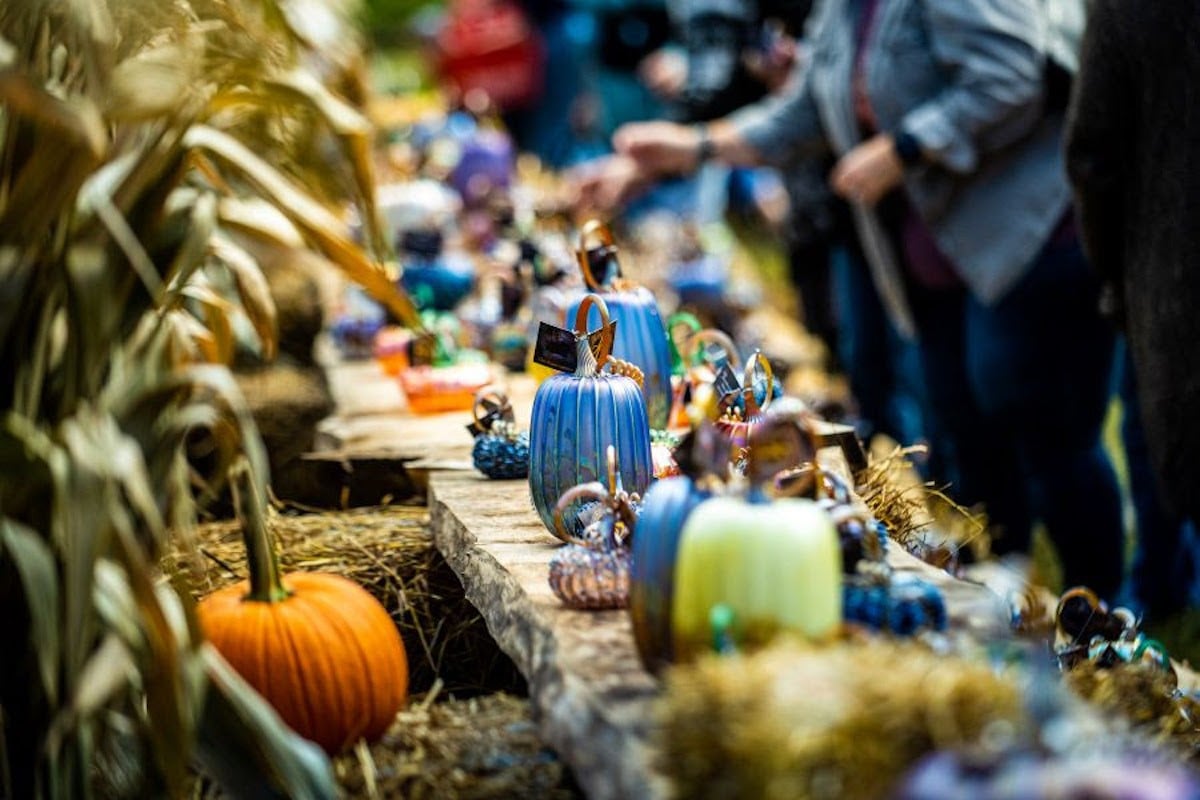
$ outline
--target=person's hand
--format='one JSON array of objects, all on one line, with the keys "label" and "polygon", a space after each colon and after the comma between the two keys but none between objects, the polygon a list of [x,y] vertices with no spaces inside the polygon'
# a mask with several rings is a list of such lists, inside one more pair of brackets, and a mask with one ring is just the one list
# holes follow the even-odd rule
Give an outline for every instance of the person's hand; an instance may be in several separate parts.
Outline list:
[{"label": "person's hand", "polygon": [[652,176],[647,174],[635,160],[621,155],[612,155],[590,161],[575,168],[567,175],[567,180],[573,191],[575,208],[580,211],[608,213],[618,208],[645,190],[652,181]]},{"label": "person's hand", "polygon": [[780,33],[773,37],[767,49],[751,49],[744,53],[742,60],[748,72],[760,80],[772,94],[781,91],[790,78],[799,54],[796,40],[785,34]]},{"label": "person's hand", "polygon": [[670,174],[691,173],[698,165],[700,139],[698,131],[693,127],[665,121],[652,121],[627,124],[618,129],[613,136],[613,145],[617,152],[635,161],[641,169],[655,176]]},{"label": "person's hand", "polygon": [[687,76],[687,57],[677,50],[670,48],[660,48],[644,58],[638,66],[638,74],[644,85],[659,97],[671,101],[678,96],[683,89]]},{"label": "person's hand", "polygon": [[830,185],[835,193],[850,202],[870,207],[874,206],[890,191],[902,182],[904,167],[897,153],[891,135],[879,134],[852,149],[840,158],[830,175]]}]

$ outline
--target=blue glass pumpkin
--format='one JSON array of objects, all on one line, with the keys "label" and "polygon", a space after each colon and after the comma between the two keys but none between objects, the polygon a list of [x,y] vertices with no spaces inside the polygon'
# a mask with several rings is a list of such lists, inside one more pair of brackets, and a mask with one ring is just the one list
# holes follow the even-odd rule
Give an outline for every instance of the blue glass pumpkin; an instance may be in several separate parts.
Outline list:
[{"label": "blue glass pumpkin", "polygon": [[404,289],[411,294],[419,308],[450,312],[472,290],[475,277],[475,268],[473,262],[463,254],[447,253],[443,251],[443,239],[441,231],[435,230],[409,230],[402,236],[399,248],[406,260],[400,281]]},{"label": "blue glass pumpkin", "polygon": [[633,539],[633,561],[630,594],[630,610],[635,640],[640,657],[647,670],[656,674],[672,661],[672,628],[671,621],[675,566],[680,536],[692,510],[712,494],[702,489],[689,477],[680,476],[657,481],[646,494]]},{"label": "blue glass pumpkin", "polygon": [[[617,249],[606,226],[593,221],[584,226],[579,256],[581,270],[590,290],[602,296],[617,326],[613,348],[614,356],[632,363],[641,369],[644,375],[643,389],[649,421],[653,428],[666,429],[672,400],[671,379],[672,364],[667,333],[653,294],[648,290],[622,279],[616,256]],[[600,247],[587,248],[585,243],[593,235],[601,241]],[[568,308],[567,319],[579,309],[579,302]]]},{"label": "blue glass pumpkin", "polygon": [[609,313],[602,298],[588,294],[574,316],[579,366],[574,373],[555,375],[541,384],[534,399],[530,429],[530,486],[534,506],[548,530],[554,531],[554,508],[562,494],[576,485],[602,479],[606,473],[605,461],[607,448],[613,445],[620,457],[619,471],[623,486],[632,493],[643,494],[650,485],[653,473],[649,427],[642,393],[637,383],[629,377],[598,372],[609,358],[612,343],[606,339],[598,357],[592,354],[586,333],[586,319],[592,306],[598,307],[604,327],[609,323]]}]

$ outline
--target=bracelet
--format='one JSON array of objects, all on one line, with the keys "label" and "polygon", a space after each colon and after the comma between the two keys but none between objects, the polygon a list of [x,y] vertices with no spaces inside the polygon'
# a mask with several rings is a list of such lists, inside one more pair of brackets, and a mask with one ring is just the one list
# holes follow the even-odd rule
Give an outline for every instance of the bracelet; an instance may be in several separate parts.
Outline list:
[{"label": "bracelet", "polygon": [[920,144],[912,134],[904,130],[900,130],[892,135],[895,152],[900,161],[907,167],[914,166],[922,161],[923,156]]},{"label": "bracelet", "polygon": [[709,135],[708,125],[701,123],[693,126],[698,136],[696,162],[698,166],[704,163],[712,158],[715,152],[714,145]]}]

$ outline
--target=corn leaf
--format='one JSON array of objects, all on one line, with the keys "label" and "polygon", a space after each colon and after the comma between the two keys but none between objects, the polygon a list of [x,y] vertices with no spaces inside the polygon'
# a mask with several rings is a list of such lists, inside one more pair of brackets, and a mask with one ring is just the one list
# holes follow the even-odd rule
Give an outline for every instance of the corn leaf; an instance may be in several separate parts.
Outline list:
[{"label": "corn leaf", "polygon": [[218,227],[216,196],[206,192],[196,196],[191,207],[187,233],[173,260],[169,272],[172,290],[177,292],[188,283],[197,270],[204,264],[210,248],[210,242]]},{"label": "corn leaf", "polygon": [[137,673],[135,661],[127,644],[116,633],[110,633],[105,636],[100,645],[90,656],[80,674],[72,701],[71,710],[75,717],[84,717],[95,713],[111,700],[117,693],[129,685],[136,677]]},{"label": "corn leaf", "polygon": [[11,69],[0,71],[0,105],[4,105],[9,115],[6,126],[25,124],[31,126],[43,146],[33,148],[19,165],[15,163],[9,185],[1,186],[0,229],[5,229],[7,240],[25,243],[37,243],[72,205],[78,188],[102,160],[107,147],[107,138],[103,121],[94,103],[82,98],[69,102],[59,99],[37,84],[28,76]]},{"label": "corn leaf", "polygon": [[237,436],[241,451],[248,459],[256,481],[256,490],[265,494],[265,485],[269,475],[267,456],[256,426],[240,389],[228,370],[212,365],[193,365],[180,373],[178,378],[198,388],[209,390],[227,413],[233,424],[231,430]]},{"label": "corn leaf", "polygon": [[124,645],[128,652],[143,649],[145,645],[138,620],[136,604],[126,571],[118,563],[108,558],[102,558],[95,563],[93,596],[97,613]]},{"label": "corn leaf", "polygon": [[264,358],[269,361],[275,358],[278,337],[276,308],[266,279],[253,256],[225,236],[217,235],[211,239],[213,255],[229,269],[234,278],[243,308],[260,341]]},{"label": "corn leaf", "polygon": [[346,225],[287,178],[231,136],[208,126],[195,126],[185,135],[186,146],[206,151],[235,167],[243,176],[271,199],[325,256],[388,308],[408,326],[416,330],[423,330],[421,319],[411,300],[396,286],[383,265],[373,263],[351,239]]},{"label": "corn leaf", "polygon": [[141,52],[117,65],[113,73],[105,105],[105,114],[110,120],[130,122],[152,119],[163,115],[174,116],[192,93],[201,69],[203,40],[193,34],[180,41],[167,43]]},{"label": "corn leaf", "polygon": [[50,705],[57,704],[58,690],[57,672],[60,655],[59,618],[59,584],[54,554],[44,540],[34,531],[10,519],[0,517],[0,543],[7,558],[11,559],[21,580],[26,605],[30,618],[30,644],[36,655],[43,691]]},{"label": "corn leaf", "polygon": [[192,723],[187,714],[187,690],[181,658],[184,654],[182,637],[186,635],[186,629],[174,629],[151,578],[155,571],[131,531],[120,530],[116,539],[117,551],[124,564],[128,582],[136,604],[135,619],[139,620],[145,648],[135,654],[140,666],[141,688],[145,695],[149,728],[155,733],[153,751],[171,796],[179,796],[187,773],[187,755],[192,737]]},{"label": "corn leaf", "polygon": [[146,474],[143,452],[136,442],[121,431],[113,417],[109,413],[88,411],[65,421],[61,430],[62,440],[77,469],[86,470],[103,480],[109,480],[122,486],[128,505],[136,511],[144,527],[154,532],[162,530],[163,522]]},{"label": "corn leaf", "polygon": [[268,86],[291,93],[293,102],[310,104],[341,141],[345,155],[354,173],[355,185],[360,188],[357,199],[362,206],[362,213],[375,253],[381,256],[391,253],[390,247],[382,233],[374,191],[375,181],[371,149],[373,129],[365,117],[327,89],[308,71],[296,69],[281,77],[267,80]]},{"label": "corn leaf", "polygon": [[207,329],[212,335],[215,345],[215,350],[209,359],[210,363],[229,364],[233,358],[235,342],[231,318],[234,308],[227,300],[208,287],[194,283],[183,287],[179,294],[197,302],[203,310],[203,321]]},{"label": "corn leaf", "polygon": [[256,198],[221,197],[218,207],[219,220],[224,228],[244,233],[257,239],[290,248],[302,248],[304,244],[303,236],[297,228],[274,204]]},{"label": "corn leaf", "polygon": [[34,274],[31,261],[24,257],[21,249],[11,246],[0,246],[0,342],[6,341],[12,328],[21,317],[20,313],[23,304],[28,301],[28,289]]}]

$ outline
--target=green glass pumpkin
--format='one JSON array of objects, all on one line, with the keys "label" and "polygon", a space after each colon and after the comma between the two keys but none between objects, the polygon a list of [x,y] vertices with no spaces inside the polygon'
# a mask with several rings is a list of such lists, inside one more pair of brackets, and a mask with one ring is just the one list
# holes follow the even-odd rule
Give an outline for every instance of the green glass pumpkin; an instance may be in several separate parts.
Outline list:
[{"label": "green glass pumpkin", "polygon": [[712,648],[714,633],[711,620],[714,609],[722,605],[733,612],[733,640],[740,646],[761,646],[784,630],[819,639],[835,633],[841,621],[841,554],[837,535],[830,517],[813,501],[802,499],[765,500],[718,497],[704,501],[690,513],[681,535],[676,565],[672,615],[674,659],[686,661]]},{"label": "green glass pumpkin", "polygon": [[[673,657],[678,661],[688,660],[716,646],[756,647],[767,643],[777,633],[786,631],[812,638],[828,637],[839,629],[842,615],[842,559],[839,539],[832,518],[816,501],[790,498],[769,501],[763,490],[776,473],[807,448],[806,435],[784,420],[758,423],[752,433],[747,473],[751,484],[744,497],[724,496],[706,500],[691,512],[681,534],[676,562],[672,617]],[[722,618],[723,631],[715,620]]]},{"label": "green glass pumpkin", "polygon": [[[649,290],[621,278],[616,256],[616,247],[607,227],[595,220],[585,225],[581,233],[581,244],[578,254],[581,271],[590,290],[602,296],[617,326],[612,352],[614,356],[636,365],[644,374],[643,389],[649,422],[652,428],[661,429],[667,427],[672,398],[671,383],[672,361],[667,333],[654,296]],[[598,278],[592,262],[593,255],[607,260],[602,273]],[[585,246],[588,239],[593,237],[600,241],[600,247],[590,249]],[[580,308],[577,302],[567,311],[568,319]]]},{"label": "green glass pumpkin", "polygon": [[573,486],[603,479],[606,449],[613,445],[620,456],[619,470],[622,484],[632,493],[640,495],[650,486],[653,473],[649,424],[641,389],[634,380],[626,376],[600,373],[600,369],[609,360],[611,341],[604,340],[598,355],[592,353],[586,332],[587,313],[593,306],[598,309],[604,327],[610,322],[605,300],[596,295],[587,295],[576,311],[574,328],[577,341],[578,365],[574,373],[556,375],[543,382],[535,396],[530,425],[530,486],[533,503],[541,519],[550,531],[554,531],[554,508],[560,496]]}]

